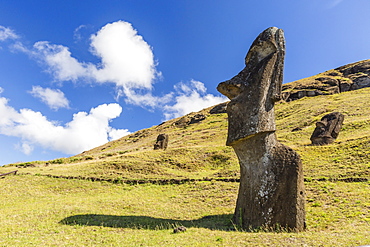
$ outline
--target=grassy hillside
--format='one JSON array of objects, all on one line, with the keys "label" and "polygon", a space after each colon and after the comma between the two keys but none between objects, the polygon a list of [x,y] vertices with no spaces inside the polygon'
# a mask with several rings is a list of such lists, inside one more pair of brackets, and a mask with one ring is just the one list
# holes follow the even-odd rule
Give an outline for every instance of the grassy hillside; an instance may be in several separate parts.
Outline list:
[{"label": "grassy hillside", "polygon": [[[18,169],[18,175],[3,177],[0,181],[1,192],[0,211],[0,246],[278,246],[356,246],[370,244],[370,168],[370,88],[338,94],[304,98],[287,103],[283,102],[276,106],[277,134],[279,140],[297,151],[303,159],[307,194],[307,231],[300,233],[270,233],[262,231],[251,233],[240,231],[230,220],[234,210],[237,193],[239,165],[232,149],[225,146],[227,131],[227,114],[210,114],[208,109],[166,122],[138,132],[75,156],[48,161],[41,161],[13,164],[0,168],[0,174]],[[309,139],[317,121],[324,115],[334,111],[342,112],[345,116],[343,127],[336,142],[326,146],[311,146]],[[158,133],[167,133],[170,139],[168,150],[152,150]],[[187,232],[173,234],[173,227],[186,226]],[[200,115],[206,116],[204,120],[190,124],[191,120],[198,119]]]},{"label": "grassy hillside", "polygon": [[[210,108],[197,113],[192,113],[180,118],[168,121],[159,125],[143,130],[72,157],[53,160],[45,162],[40,161],[14,164],[1,168],[3,172],[19,168],[19,173],[41,174],[89,177],[113,179],[181,179],[188,178],[192,179],[211,178],[238,178],[239,165],[232,148],[224,146],[227,134],[227,114],[209,114]],[[296,150],[301,156],[303,160],[306,178],[316,179],[321,178],[335,179],[342,178],[369,178],[370,151],[369,147],[370,133],[370,88],[338,94],[305,98],[288,103],[284,102],[276,105],[277,135],[280,141]],[[343,127],[336,142],[327,146],[310,146],[310,137],[315,127],[315,123],[324,115],[334,111],[339,111],[345,115]],[[169,137],[168,150],[152,150],[158,133],[167,133]],[[198,123],[186,124],[198,113],[207,117]]]}]

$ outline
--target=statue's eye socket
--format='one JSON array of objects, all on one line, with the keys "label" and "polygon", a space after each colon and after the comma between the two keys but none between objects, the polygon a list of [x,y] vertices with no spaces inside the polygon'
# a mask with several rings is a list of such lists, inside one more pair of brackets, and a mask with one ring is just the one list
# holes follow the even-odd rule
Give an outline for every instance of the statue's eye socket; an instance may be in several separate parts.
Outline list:
[{"label": "statue's eye socket", "polygon": [[316,125],[318,127],[320,127],[323,128],[327,126],[325,124],[321,122],[317,122]]}]

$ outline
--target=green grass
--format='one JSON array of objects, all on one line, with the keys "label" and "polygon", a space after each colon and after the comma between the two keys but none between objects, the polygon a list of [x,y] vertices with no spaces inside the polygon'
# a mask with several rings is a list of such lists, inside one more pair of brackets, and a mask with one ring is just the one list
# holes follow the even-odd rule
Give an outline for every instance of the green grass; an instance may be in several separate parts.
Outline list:
[{"label": "green grass", "polygon": [[[116,185],[104,182],[96,182],[48,178],[37,176],[24,175],[20,176],[10,176],[0,180],[2,199],[0,203],[0,246],[204,246],[357,246],[370,242],[369,228],[369,183],[319,182],[315,181],[307,183],[307,219],[308,229],[301,233],[283,233],[256,232],[250,233],[237,230],[230,221],[236,199],[238,183],[226,182],[200,182],[177,185]],[[173,234],[173,227],[186,226],[187,232]]]}]

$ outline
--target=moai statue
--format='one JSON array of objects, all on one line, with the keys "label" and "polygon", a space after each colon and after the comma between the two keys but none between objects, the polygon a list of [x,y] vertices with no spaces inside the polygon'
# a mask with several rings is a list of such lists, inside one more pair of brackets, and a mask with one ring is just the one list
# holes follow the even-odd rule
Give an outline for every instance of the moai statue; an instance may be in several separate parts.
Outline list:
[{"label": "moai statue", "polygon": [[235,212],[233,218],[234,222],[246,230],[262,227],[269,229],[283,228],[294,231],[302,231],[305,227],[305,192],[302,165],[299,155],[292,149],[278,142],[275,133],[276,129],[274,111],[274,103],[280,99],[285,49],[285,41],[283,31],[275,27],[270,27],[260,34],[253,43],[248,52],[245,59],[246,67],[235,77],[218,85],[217,90],[232,100],[227,104],[228,124],[228,135],[226,145],[232,146],[239,159],[240,167],[240,184]]},{"label": "moai statue", "polygon": [[168,140],[169,138],[167,134],[159,134],[157,137],[156,143],[154,145],[154,150],[161,149],[166,150],[168,144]]},{"label": "moai statue", "polygon": [[316,123],[316,127],[310,139],[312,143],[312,145],[323,145],[330,144],[334,142],[338,136],[342,126],[342,124],[344,120],[344,115],[338,112],[335,112],[328,114],[321,118],[321,120]]}]

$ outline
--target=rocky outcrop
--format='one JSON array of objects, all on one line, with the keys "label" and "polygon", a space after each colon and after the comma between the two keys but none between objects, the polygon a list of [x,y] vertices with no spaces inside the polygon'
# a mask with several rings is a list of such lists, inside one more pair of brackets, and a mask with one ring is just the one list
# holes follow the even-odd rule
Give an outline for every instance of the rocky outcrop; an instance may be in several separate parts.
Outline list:
[{"label": "rocky outcrop", "polygon": [[180,127],[185,127],[191,124],[197,123],[205,119],[206,119],[206,115],[205,115],[201,113],[191,113],[181,118],[174,123],[175,126]]},{"label": "rocky outcrop", "polygon": [[311,97],[321,95],[326,95],[361,89],[361,88],[370,87],[370,60],[365,60],[350,64],[331,70],[325,72],[315,76],[303,79],[282,85],[282,100],[289,101],[296,100],[305,97]]},{"label": "rocky outcrop", "polygon": [[281,227],[287,230],[302,231],[305,227],[305,192],[302,165],[299,155],[293,150],[277,141],[274,108],[275,101],[280,100],[285,50],[285,42],[283,30],[273,27],[267,29],[256,38],[247,54],[245,61],[246,67],[235,77],[218,85],[217,90],[232,100],[227,104],[228,124],[228,135],[226,145],[232,146],[239,159],[240,167],[240,185],[233,222],[246,230],[261,227],[272,229],[276,227]]},{"label": "rocky outcrop", "polygon": [[215,106],[208,112],[211,114],[217,114],[226,113],[227,102],[223,103],[222,103]]}]

